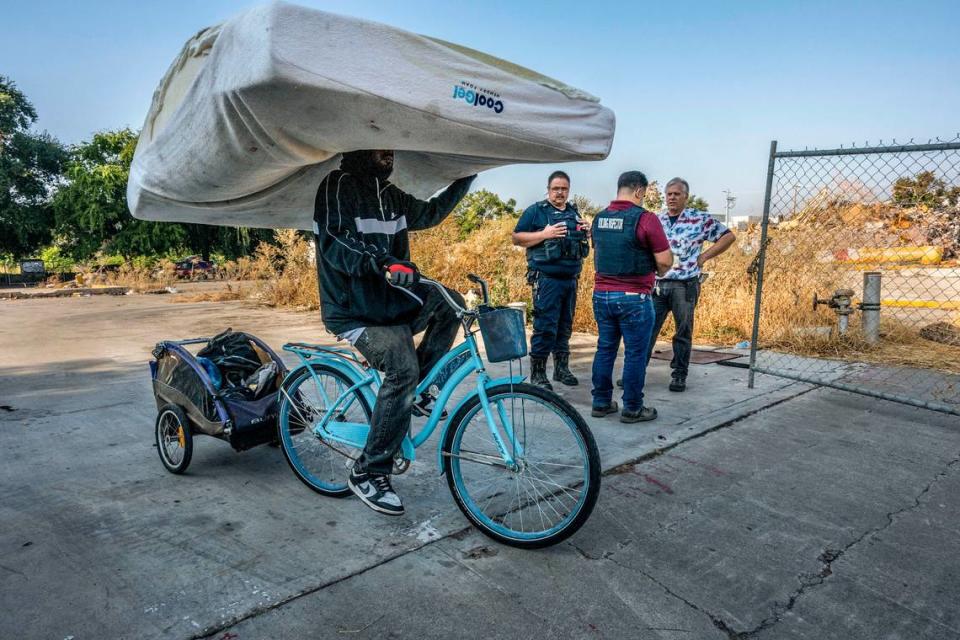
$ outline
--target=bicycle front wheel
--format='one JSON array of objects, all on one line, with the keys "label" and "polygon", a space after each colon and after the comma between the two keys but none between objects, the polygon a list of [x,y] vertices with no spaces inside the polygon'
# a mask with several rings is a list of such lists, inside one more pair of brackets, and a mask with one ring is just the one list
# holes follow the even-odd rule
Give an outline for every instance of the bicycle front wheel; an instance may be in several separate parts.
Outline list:
[{"label": "bicycle front wheel", "polygon": [[[278,440],[288,464],[301,481],[315,491],[328,496],[343,497],[352,494],[346,481],[354,460],[361,454],[362,450],[336,441],[324,439],[313,430],[329,409],[354,383],[339,370],[321,364],[312,364],[313,373],[304,367],[283,383],[278,420]],[[369,423],[372,409],[359,390],[355,390],[339,404],[337,410],[331,415],[330,420],[357,423]]]},{"label": "bicycle front wheel", "polygon": [[[600,487],[600,458],[593,436],[580,414],[567,402],[555,394],[533,385],[521,384],[499,385],[486,391],[494,423],[492,430],[479,397],[473,398],[454,416],[442,446],[443,466],[451,492],[458,506],[470,521],[489,537],[509,545],[524,548],[537,548],[556,544],[573,534],[587,520],[595,505]],[[513,464],[506,464],[504,452],[513,457]]]}]

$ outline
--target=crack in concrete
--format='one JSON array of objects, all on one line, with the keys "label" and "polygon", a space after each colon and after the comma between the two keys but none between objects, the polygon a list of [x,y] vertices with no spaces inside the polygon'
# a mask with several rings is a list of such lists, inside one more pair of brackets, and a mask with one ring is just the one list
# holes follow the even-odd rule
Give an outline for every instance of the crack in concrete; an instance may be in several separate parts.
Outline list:
[{"label": "crack in concrete", "polygon": [[757,408],[698,433],[687,437],[628,461],[606,471],[602,475],[607,476],[627,473],[637,464],[656,458],[681,445],[730,427],[759,413],[775,407],[821,388],[817,386],[812,387]]},{"label": "crack in concrete", "polygon": [[473,527],[467,526],[443,537],[428,541],[420,545],[381,559],[377,562],[335,579],[307,588],[283,598],[275,602],[256,607],[236,616],[207,627],[200,632],[192,636],[187,640],[201,640],[209,638],[238,624],[284,606],[289,603],[322,590],[366,573],[403,557],[410,553],[414,553],[445,538],[456,535],[462,531],[471,529]]},{"label": "crack in concrete", "polygon": [[[704,414],[695,414],[678,421],[675,426],[683,426],[689,423],[693,423],[708,419],[712,416],[721,415],[725,412],[751,403],[757,399],[757,396],[740,399],[719,410],[715,410]],[[771,389],[767,392],[774,392],[789,389],[790,387],[807,383],[789,382],[778,388]]]},{"label": "crack in concrete", "polygon": [[[381,560],[371,565],[331,581],[312,586],[280,599],[276,602],[254,607],[241,614],[207,627],[200,632],[192,636],[187,640],[200,640],[211,637],[240,623],[272,611],[294,601],[363,574],[423,548],[449,538],[456,538],[474,529],[467,526],[422,544]],[[821,388],[814,386],[763,406],[697,434],[679,440],[669,445],[607,471],[601,475],[611,475],[625,472],[628,468],[639,463],[659,456],[686,442],[703,437],[718,430],[727,428],[761,412]],[[672,595],[681,599],[651,576],[641,572]],[[722,620],[717,619],[722,630],[728,628]],[[692,607],[700,611],[694,604],[688,603]],[[586,557],[590,557],[575,546]]]},{"label": "crack in concrete", "polygon": [[[674,591],[654,576],[643,570],[625,565],[617,561],[613,556],[617,551],[608,551],[599,556],[592,556],[575,544],[569,543],[582,557],[591,561],[608,561],[625,570],[639,573],[655,584],[670,596],[682,602],[687,606],[702,615],[706,616],[717,629],[727,634],[728,638],[739,640],[739,637],[722,618],[702,608]],[[618,544],[621,548],[628,545]]]},{"label": "crack in concrete", "polygon": [[869,529],[841,549],[825,549],[818,559],[823,565],[817,574],[800,574],[797,578],[801,586],[790,596],[786,603],[774,602],[772,616],[765,619],[755,628],[735,636],[731,636],[731,640],[746,640],[772,628],[781,621],[784,615],[792,610],[798,601],[808,590],[821,585],[833,574],[833,564],[853,548],[868,538],[882,532],[893,525],[897,517],[920,507],[922,499],[938,481],[947,476],[951,468],[960,463],[960,456],[948,462],[944,470],[937,474],[914,498],[914,503],[895,511],[886,513],[886,522],[879,526]]},{"label": "crack in concrete", "polygon": [[[725,497],[734,491],[741,488],[762,474],[778,473],[776,470],[759,464],[749,475],[738,477],[725,488],[693,502],[686,502],[686,511],[671,520],[656,523],[659,529],[669,532],[684,523],[692,516],[698,513],[705,504]],[[800,449],[801,451],[819,446],[820,442]],[[673,457],[666,454],[667,459]]]},{"label": "crack in concrete", "polygon": [[18,575],[28,580],[27,575],[22,572],[18,570],[11,567],[5,566],[7,565],[0,564],[0,568],[9,572],[15,575]]},{"label": "crack in concrete", "polygon": [[441,548],[439,548],[440,553],[448,558],[463,569],[474,575],[489,587],[511,600],[525,612],[532,617],[538,620],[559,636],[558,627],[547,618],[523,605],[517,597],[517,594],[512,593],[494,581],[488,578],[475,569]]},{"label": "crack in concrete", "polygon": [[618,543],[618,549],[606,551],[599,556],[591,555],[572,542],[568,543],[584,558],[591,561],[608,561],[625,570],[639,573],[656,584],[667,594],[681,601],[690,608],[707,617],[716,628],[726,634],[729,640],[749,640],[772,628],[782,621],[784,615],[791,611],[800,599],[807,591],[823,584],[833,573],[833,564],[848,552],[868,538],[882,532],[893,525],[899,515],[918,509],[922,504],[921,499],[929,492],[934,485],[949,474],[952,467],[960,464],[960,456],[947,463],[945,469],[936,475],[914,498],[914,503],[886,514],[886,522],[863,533],[841,549],[825,549],[818,558],[823,565],[819,572],[812,574],[806,573],[798,575],[799,588],[793,592],[785,603],[774,602],[771,616],[762,620],[760,624],[748,631],[737,631],[720,617],[706,610],[674,591],[655,577],[642,569],[628,566],[617,561],[613,555],[630,544]]}]

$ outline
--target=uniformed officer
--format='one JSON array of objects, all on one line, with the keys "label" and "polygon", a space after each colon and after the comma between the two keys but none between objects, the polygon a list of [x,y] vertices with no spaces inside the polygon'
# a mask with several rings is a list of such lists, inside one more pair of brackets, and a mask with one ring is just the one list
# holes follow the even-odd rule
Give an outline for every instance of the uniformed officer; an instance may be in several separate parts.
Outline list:
[{"label": "uniformed officer", "polygon": [[547,198],[532,205],[523,212],[512,235],[513,244],[526,248],[528,265],[527,278],[533,289],[533,334],[531,348],[531,383],[552,389],[546,374],[546,361],[551,352],[554,357],[553,380],[569,386],[578,385],[578,380],[569,369],[569,341],[572,331],[579,276],[583,260],[589,253],[588,226],[572,203],[568,201],[570,186],[569,176],[564,171],[555,171],[549,176]]}]

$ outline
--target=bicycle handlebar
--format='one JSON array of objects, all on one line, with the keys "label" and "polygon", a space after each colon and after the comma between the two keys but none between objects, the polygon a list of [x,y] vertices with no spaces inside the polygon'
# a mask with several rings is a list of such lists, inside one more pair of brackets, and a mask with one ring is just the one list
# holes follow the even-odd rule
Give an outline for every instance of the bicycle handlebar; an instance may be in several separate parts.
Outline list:
[{"label": "bicycle handlebar", "polygon": [[[452,298],[444,285],[436,281],[421,275],[420,282],[434,287],[438,290],[449,305],[460,314],[472,314],[473,312],[461,306]],[[480,285],[482,291],[483,301],[484,304],[489,304],[488,286],[485,280],[472,273],[467,275],[470,281]]]},{"label": "bicycle handlebar", "polygon": [[468,280],[476,284],[480,285],[482,293],[483,304],[489,305],[489,296],[488,287],[486,281],[477,275],[470,272],[467,276]]}]

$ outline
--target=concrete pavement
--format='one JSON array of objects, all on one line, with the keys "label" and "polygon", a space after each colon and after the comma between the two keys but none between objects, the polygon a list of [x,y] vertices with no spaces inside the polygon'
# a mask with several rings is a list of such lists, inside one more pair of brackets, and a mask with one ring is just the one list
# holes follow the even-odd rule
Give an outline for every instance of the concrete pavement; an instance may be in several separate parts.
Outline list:
[{"label": "concrete pavement", "polygon": [[[469,637],[519,638],[794,639],[944,639],[960,637],[960,593],[958,512],[960,505],[960,433],[950,417],[820,389],[683,444],[642,464],[628,465],[607,476],[598,510],[577,537],[544,553],[533,554],[491,544],[474,531],[449,538],[251,618],[225,631],[236,638],[264,638],[281,629],[292,637],[430,638]],[[371,612],[364,603],[385,600],[384,611]],[[903,426],[919,427],[904,435]]]},{"label": "concrete pavement", "polygon": [[[237,455],[225,443],[200,437],[188,475],[179,478],[163,471],[152,442],[153,405],[146,365],[154,341],[214,333],[228,326],[249,331],[277,346],[288,340],[322,341],[317,317],[235,303],[170,304],[167,297],[130,296],[0,302],[0,339],[0,475],[5,489],[0,499],[0,609],[0,637],[54,638],[167,637],[526,637],[672,637],[955,637],[960,624],[948,605],[958,600],[956,497],[960,432],[953,418],[761,376],[758,390],[745,390],[746,371],[710,365],[693,367],[688,394],[666,392],[668,365],[654,359],[648,384],[648,401],[661,411],[657,422],[640,426],[589,418],[590,338],[579,338],[572,361],[583,384],[562,394],[588,416],[608,475],[595,516],[567,543],[542,552],[520,552],[490,542],[468,527],[435,469],[434,446],[396,483],[408,506],[407,517],[380,518],[354,500],[333,500],[316,495],[297,481],[276,449],[262,447]],[[902,555],[909,539],[922,535],[931,541],[918,569],[905,566]],[[910,612],[908,626],[866,624],[883,607]],[[910,574],[899,591],[862,577],[879,566],[888,575]],[[384,598],[389,604],[373,617],[366,603]],[[867,556],[877,536],[892,545]],[[832,577],[843,563],[855,564],[841,581]],[[889,635],[860,635],[873,628]]]}]

